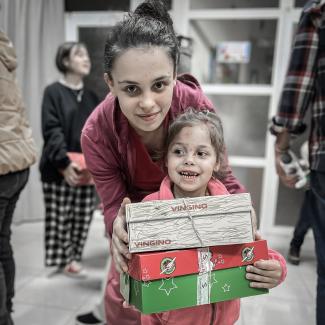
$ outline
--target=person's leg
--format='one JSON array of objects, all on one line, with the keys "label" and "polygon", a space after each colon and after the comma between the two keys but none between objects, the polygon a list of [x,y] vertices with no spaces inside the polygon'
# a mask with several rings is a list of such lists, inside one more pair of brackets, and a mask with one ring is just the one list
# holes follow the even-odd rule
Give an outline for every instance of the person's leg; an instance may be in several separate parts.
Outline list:
[{"label": "person's leg", "polygon": [[45,266],[54,266],[63,267],[71,262],[72,249],[70,237],[71,221],[71,203],[72,197],[70,187],[63,182],[61,183],[43,183],[43,187],[45,206]]},{"label": "person's leg", "polygon": [[294,231],[293,237],[290,243],[290,248],[288,256],[288,261],[292,263],[293,264],[298,265],[300,261],[300,250],[307,232],[311,226],[311,218],[307,211],[308,207],[307,198],[309,190],[308,189],[305,193],[304,200],[302,206],[300,210],[299,218],[296,224]]},{"label": "person's leg", "polygon": [[73,251],[73,257],[77,262],[81,261],[82,257],[83,250],[85,245],[89,230],[90,224],[94,211],[95,211],[96,199],[95,189],[94,186],[82,186],[75,189],[73,204],[73,214],[72,221],[71,236]]},{"label": "person's leg", "polygon": [[311,171],[311,192],[309,198],[309,207],[312,217],[312,223],[315,241],[317,261],[317,273],[318,277],[317,282],[317,296],[316,311],[317,325],[324,325],[325,323],[325,252],[325,173]]},{"label": "person's leg", "polygon": [[20,194],[27,182],[29,173],[29,168],[23,171],[9,174],[0,177],[0,324],[3,325],[12,324],[11,316],[12,308],[12,299],[14,295],[15,266],[12,249],[10,241],[11,237],[11,226],[14,210]]}]

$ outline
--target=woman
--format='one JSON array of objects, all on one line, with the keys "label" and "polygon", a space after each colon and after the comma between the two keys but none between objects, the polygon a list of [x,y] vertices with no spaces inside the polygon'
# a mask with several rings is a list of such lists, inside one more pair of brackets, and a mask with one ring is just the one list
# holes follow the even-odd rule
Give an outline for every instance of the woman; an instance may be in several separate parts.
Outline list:
[{"label": "woman", "polygon": [[[83,86],[83,78],[89,74],[91,65],[86,47],[82,44],[74,42],[67,42],[59,46],[56,57],[56,64],[58,69],[63,75],[62,79],[47,86],[44,92],[42,107],[42,130],[44,141],[40,167],[45,203],[45,266],[56,266],[63,270],[65,274],[72,276],[85,276],[80,262],[96,200],[95,190],[90,178],[82,163],[80,140],[81,131],[87,118],[99,102],[97,96]],[[77,160],[73,161],[75,156]]]},{"label": "woman", "polygon": [[[196,80],[190,74],[176,78],[179,54],[177,42],[170,16],[162,2],[149,0],[139,5],[133,14],[129,14],[124,20],[113,27],[108,36],[104,52],[105,68],[104,78],[111,92],[88,119],[82,133],[82,146],[89,169],[93,177],[104,208],[104,213],[107,232],[112,237],[111,246],[114,261],[109,272],[105,301],[107,324],[141,324],[141,314],[134,309],[123,309],[123,299],[119,291],[119,271],[127,271],[126,259],[130,257],[127,247],[127,234],[125,230],[124,206],[129,200],[123,198],[128,197],[134,202],[141,201],[147,194],[157,191],[161,182],[166,175],[163,162],[160,158],[169,123],[188,107],[213,110],[212,104],[205,96]],[[231,194],[245,191],[232,174],[230,168],[226,165],[223,183]]]}]

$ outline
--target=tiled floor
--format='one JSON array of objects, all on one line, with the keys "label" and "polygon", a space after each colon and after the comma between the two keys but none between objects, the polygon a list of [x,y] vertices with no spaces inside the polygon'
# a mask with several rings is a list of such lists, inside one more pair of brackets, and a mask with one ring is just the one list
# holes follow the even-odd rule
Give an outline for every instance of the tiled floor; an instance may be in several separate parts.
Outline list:
[{"label": "tiled floor", "polygon": [[[104,236],[103,222],[99,218],[95,218],[92,224],[88,241],[85,249],[84,264],[89,274],[87,278],[82,280],[71,279],[43,267],[43,223],[30,223],[13,226],[13,243],[17,267],[16,284],[16,296],[14,302],[15,311],[14,316],[15,325],[75,325],[74,319],[76,314],[90,310],[99,299],[100,287],[107,258],[107,241]],[[289,270],[286,282],[276,289],[271,290],[270,294],[249,298],[242,299],[241,317],[237,325],[310,325],[315,324],[315,310],[316,264],[313,249],[313,239],[309,237],[303,247],[302,255],[303,261],[299,267],[288,265]],[[285,254],[289,238],[279,237],[268,238],[269,246]]]}]

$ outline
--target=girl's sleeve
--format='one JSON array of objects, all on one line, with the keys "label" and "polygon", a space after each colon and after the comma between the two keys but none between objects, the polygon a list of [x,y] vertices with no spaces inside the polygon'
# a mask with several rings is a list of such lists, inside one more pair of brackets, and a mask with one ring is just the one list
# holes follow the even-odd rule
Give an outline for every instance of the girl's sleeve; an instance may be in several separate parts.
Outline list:
[{"label": "girl's sleeve", "polygon": [[98,194],[102,203],[105,223],[107,233],[112,237],[113,224],[124,197],[127,197],[127,192],[125,182],[118,165],[118,159],[113,155],[113,151],[106,146],[102,145],[100,141],[94,141],[88,133],[84,129],[81,136],[81,142],[82,150],[84,154],[87,167],[93,177]]},{"label": "girl's sleeve", "polygon": [[284,281],[286,277],[287,273],[287,267],[285,258],[279,253],[277,251],[270,249],[268,249],[269,260],[270,259],[271,259],[279,261],[282,269],[282,273],[280,281],[280,283]]}]

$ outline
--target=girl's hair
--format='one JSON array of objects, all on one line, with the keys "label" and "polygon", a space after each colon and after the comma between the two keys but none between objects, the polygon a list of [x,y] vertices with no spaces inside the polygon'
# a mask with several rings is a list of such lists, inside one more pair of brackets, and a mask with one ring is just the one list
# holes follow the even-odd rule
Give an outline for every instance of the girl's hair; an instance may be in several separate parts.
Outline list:
[{"label": "girl's hair", "polygon": [[108,75],[110,79],[115,59],[130,48],[136,48],[148,46],[155,46],[164,47],[172,60],[174,65],[175,74],[179,58],[179,51],[178,42],[173,27],[173,23],[165,4],[162,0],[147,0],[140,4],[133,13],[129,13],[123,20],[115,25],[109,32],[106,41],[104,53],[104,70]]},{"label": "girl's hair", "polygon": [[185,127],[191,127],[202,124],[206,125],[208,130],[212,145],[216,153],[217,161],[220,165],[218,172],[213,175],[215,177],[219,179],[224,178],[225,174],[225,163],[224,159],[225,149],[223,131],[222,123],[219,117],[215,113],[208,110],[204,110],[198,111],[191,107],[189,107],[185,112],[180,115],[173,121],[169,127],[168,133],[165,144],[165,152],[167,153],[169,147],[172,142],[175,138],[181,131]]},{"label": "girl's hair", "polygon": [[69,71],[69,69],[64,62],[65,59],[69,59],[72,50],[75,46],[78,49],[82,47],[85,48],[87,47],[82,43],[78,42],[68,41],[70,42],[65,42],[59,46],[56,55],[55,61],[57,69],[62,73],[65,74]]}]

